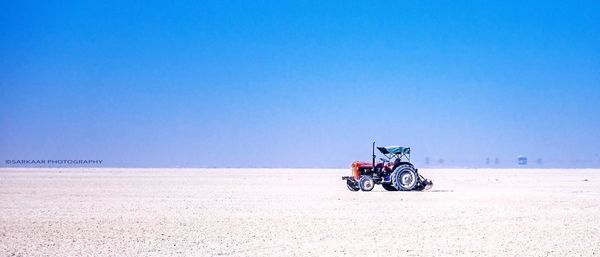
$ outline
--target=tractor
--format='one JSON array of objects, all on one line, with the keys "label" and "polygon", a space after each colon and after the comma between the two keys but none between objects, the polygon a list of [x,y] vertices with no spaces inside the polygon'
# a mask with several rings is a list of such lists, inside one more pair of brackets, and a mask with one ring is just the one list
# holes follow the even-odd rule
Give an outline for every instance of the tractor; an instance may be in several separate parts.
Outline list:
[{"label": "tractor", "polygon": [[414,165],[410,163],[410,148],[397,146],[376,147],[386,158],[379,158],[380,162],[375,163],[376,158],[375,151],[375,142],[373,142],[372,151],[372,162],[364,161],[354,161],[351,166],[352,176],[343,176],[341,180],[346,180],[347,188],[351,191],[372,191],[376,184],[381,184],[384,189],[388,191],[408,191],[415,190],[420,191],[430,189],[433,185],[432,181],[425,178],[419,174],[418,169],[415,169]]}]

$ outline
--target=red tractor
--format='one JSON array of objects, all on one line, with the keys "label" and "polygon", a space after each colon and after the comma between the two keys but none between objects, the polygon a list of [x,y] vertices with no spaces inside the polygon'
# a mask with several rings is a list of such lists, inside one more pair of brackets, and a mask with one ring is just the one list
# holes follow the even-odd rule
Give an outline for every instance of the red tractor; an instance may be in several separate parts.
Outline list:
[{"label": "red tractor", "polygon": [[372,155],[372,162],[356,161],[352,163],[352,176],[345,176],[341,179],[346,180],[348,189],[352,191],[371,191],[376,184],[381,184],[384,189],[388,191],[396,191],[425,190],[430,189],[433,185],[432,181],[424,178],[418,172],[410,162],[410,148],[396,146],[376,147],[386,158],[380,158],[380,162],[375,163],[376,156],[374,151],[375,147],[375,142],[373,142]]}]

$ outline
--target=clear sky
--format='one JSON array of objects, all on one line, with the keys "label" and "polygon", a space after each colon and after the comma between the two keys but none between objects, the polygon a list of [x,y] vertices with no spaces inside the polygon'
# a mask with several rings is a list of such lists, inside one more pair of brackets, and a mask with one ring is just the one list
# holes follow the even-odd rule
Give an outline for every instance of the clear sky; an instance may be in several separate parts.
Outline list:
[{"label": "clear sky", "polygon": [[519,154],[557,164],[576,163],[583,166],[600,166],[600,1],[164,1],[3,1],[0,5],[0,159],[103,159],[107,166],[268,167],[347,167],[355,159],[369,160],[372,140],[382,145],[403,145],[412,147],[413,159],[422,163],[425,158],[478,164],[488,157],[512,162]]}]

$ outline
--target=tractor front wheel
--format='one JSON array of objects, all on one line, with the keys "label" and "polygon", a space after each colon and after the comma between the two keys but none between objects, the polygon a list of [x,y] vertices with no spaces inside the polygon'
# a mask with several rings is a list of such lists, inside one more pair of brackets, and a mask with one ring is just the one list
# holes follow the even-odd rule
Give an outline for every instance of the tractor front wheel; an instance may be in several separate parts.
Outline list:
[{"label": "tractor front wheel", "polygon": [[359,188],[363,191],[370,191],[374,188],[375,184],[373,180],[370,176],[366,176],[366,175],[361,177],[358,183],[359,184]]}]

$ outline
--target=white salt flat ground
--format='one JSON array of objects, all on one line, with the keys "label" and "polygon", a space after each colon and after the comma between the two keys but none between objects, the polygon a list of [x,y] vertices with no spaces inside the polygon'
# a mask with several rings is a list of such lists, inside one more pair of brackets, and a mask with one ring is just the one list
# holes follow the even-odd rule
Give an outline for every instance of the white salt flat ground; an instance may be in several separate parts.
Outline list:
[{"label": "white salt flat ground", "polygon": [[450,169],[420,169],[421,173],[434,180],[435,186],[428,192],[386,192],[379,186],[372,192],[349,192],[340,177],[348,174],[349,170],[303,169],[6,169],[0,169],[0,256],[360,256],[600,256],[600,170]]}]

